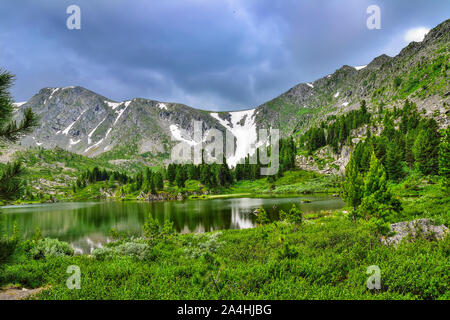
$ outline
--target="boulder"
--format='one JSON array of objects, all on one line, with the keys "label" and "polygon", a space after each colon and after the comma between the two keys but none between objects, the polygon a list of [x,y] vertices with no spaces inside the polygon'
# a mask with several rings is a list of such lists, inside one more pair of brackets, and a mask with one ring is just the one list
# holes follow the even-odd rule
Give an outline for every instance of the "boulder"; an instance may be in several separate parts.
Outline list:
[{"label": "boulder", "polygon": [[412,240],[422,236],[429,240],[438,239],[443,239],[449,230],[445,225],[437,226],[431,224],[429,219],[419,219],[415,220],[407,222],[402,222],[391,224],[391,228],[395,235],[388,237],[383,237],[381,240],[383,244],[388,245],[392,245],[396,246],[403,241],[402,240],[406,238]]}]

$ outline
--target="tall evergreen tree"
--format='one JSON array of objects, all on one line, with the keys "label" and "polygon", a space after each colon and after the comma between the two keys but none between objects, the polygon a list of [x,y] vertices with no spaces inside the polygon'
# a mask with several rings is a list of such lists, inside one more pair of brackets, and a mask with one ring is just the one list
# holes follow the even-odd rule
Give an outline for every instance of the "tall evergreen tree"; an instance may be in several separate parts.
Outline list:
[{"label": "tall evergreen tree", "polygon": [[[14,82],[14,76],[10,73],[6,71],[0,70],[0,146],[3,147],[5,143],[14,143],[23,135],[31,133],[34,127],[38,125],[38,119],[31,109],[25,109],[22,120],[19,124],[13,120],[13,115],[14,109],[13,100],[10,94],[10,89]],[[23,188],[23,182],[20,178],[24,171],[24,169],[20,162],[16,162],[12,163],[7,163],[1,171],[0,169],[0,199],[9,200],[13,199],[20,194]]]},{"label": "tall evergreen tree", "polygon": [[167,178],[168,180],[172,185],[175,181],[176,177],[176,165],[174,164],[169,164],[168,166],[167,173]]},{"label": "tall evergreen tree", "polygon": [[223,156],[222,164],[219,165],[218,177],[218,181],[219,185],[223,186],[227,186],[233,183],[232,179],[233,180],[231,172],[227,164],[225,156]]},{"label": "tall evergreen tree", "polygon": [[427,175],[432,174],[437,174],[439,167],[438,162],[438,158],[440,139],[440,135],[438,131],[438,125],[434,119],[430,119],[421,124],[421,129],[416,139],[414,144],[413,151],[414,157],[419,169],[422,173]]},{"label": "tall evergreen tree", "polygon": [[386,156],[386,171],[389,179],[393,181],[399,181],[403,176],[402,161],[401,163],[402,157],[401,149],[400,149],[395,142],[390,142],[388,145]]},{"label": "tall evergreen tree", "polygon": [[367,109],[366,100],[362,100],[360,106],[361,113],[364,115],[367,113]]},{"label": "tall evergreen tree", "polygon": [[362,177],[359,172],[357,164],[354,157],[352,156],[349,162],[346,167],[344,180],[343,187],[343,197],[347,204],[347,205],[351,206],[355,211],[361,202],[362,194]]},{"label": "tall evergreen tree", "polygon": [[149,187],[151,194],[156,194],[156,189],[154,179],[151,179],[149,185]]},{"label": "tall evergreen tree", "polygon": [[160,191],[164,189],[164,184],[163,177],[161,172],[158,172],[153,175],[153,176],[155,188]]},{"label": "tall evergreen tree", "polygon": [[393,198],[387,184],[386,173],[381,161],[376,158],[375,153],[372,153],[371,157],[370,168],[364,179],[363,196],[361,200],[361,204],[358,210],[360,216],[367,220],[371,218],[380,219],[384,222],[389,217],[397,212],[401,211],[401,206],[399,201]]},{"label": "tall evergreen tree", "polygon": [[176,167],[176,178],[175,176],[176,183],[179,188],[184,188],[185,186],[186,177],[184,169],[182,165],[180,165]]},{"label": "tall evergreen tree", "polygon": [[408,131],[405,137],[404,158],[404,159],[410,168],[413,168],[415,160],[414,159],[414,152],[413,154],[414,145],[416,138],[416,130],[410,130],[412,131]]}]

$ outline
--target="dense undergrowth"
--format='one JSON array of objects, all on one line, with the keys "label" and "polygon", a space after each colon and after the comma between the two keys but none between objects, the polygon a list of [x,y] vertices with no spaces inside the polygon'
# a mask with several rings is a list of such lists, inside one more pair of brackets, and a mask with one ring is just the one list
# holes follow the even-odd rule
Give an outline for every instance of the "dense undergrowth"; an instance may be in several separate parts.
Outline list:
[{"label": "dense undergrowth", "polygon": [[[8,265],[3,266],[0,275],[0,285],[12,283],[28,287],[50,286],[37,297],[43,299],[446,299],[450,298],[448,280],[450,240],[448,236],[443,240],[430,242],[424,239],[402,244],[397,248],[384,246],[373,235],[365,222],[352,222],[341,213],[336,213],[332,216],[306,221],[298,228],[286,222],[277,222],[252,229],[226,231],[196,235],[170,235],[154,239],[125,239],[108,245],[109,253],[97,252],[90,256],[49,255],[38,260],[32,259],[23,244]],[[370,290],[366,288],[367,268],[373,264],[381,267],[381,290]],[[81,290],[69,290],[65,284],[69,275],[65,272],[70,265],[78,265],[81,271]]]}]

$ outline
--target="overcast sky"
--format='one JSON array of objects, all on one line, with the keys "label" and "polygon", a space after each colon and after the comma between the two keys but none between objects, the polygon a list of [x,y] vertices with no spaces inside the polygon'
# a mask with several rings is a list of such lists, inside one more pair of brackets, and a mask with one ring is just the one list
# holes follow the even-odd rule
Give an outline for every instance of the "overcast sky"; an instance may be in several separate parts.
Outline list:
[{"label": "overcast sky", "polygon": [[[193,107],[211,110],[234,110],[254,107],[284,92],[298,83],[312,81],[331,73],[345,64],[356,66],[366,64],[380,54],[396,55],[409,41],[421,39],[426,31],[448,18],[450,13],[450,0],[420,1],[408,0],[367,1],[363,0],[94,0],[0,0],[0,68],[6,68],[18,77],[12,92],[16,101],[25,101],[44,87],[62,87],[80,85],[114,100],[121,101],[137,97],[188,104]],[[66,9],[71,3],[81,7],[81,30],[68,30]],[[370,30],[366,27],[367,7],[374,4],[381,8],[381,30]]]}]

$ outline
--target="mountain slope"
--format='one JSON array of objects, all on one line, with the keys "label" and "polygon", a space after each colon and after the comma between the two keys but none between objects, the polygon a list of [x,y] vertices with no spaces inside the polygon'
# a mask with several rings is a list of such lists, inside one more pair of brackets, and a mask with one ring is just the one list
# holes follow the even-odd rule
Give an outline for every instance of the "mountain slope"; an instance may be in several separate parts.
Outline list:
[{"label": "mountain slope", "polygon": [[[297,85],[278,97],[258,107],[258,113],[257,122],[281,128],[286,133],[308,129],[313,124],[326,118],[326,115],[343,113],[358,107],[361,100],[366,100],[370,110],[384,104],[388,107],[401,105],[401,101],[407,98],[417,103],[419,109],[424,109],[431,115],[436,111],[445,113],[448,109],[448,97],[450,90],[448,69],[450,53],[450,20],[446,20],[428,33],[422,43],[412,42],[395,57],[383,55],[376,58],[366,66],[362,67],[343,66],[334,73],[310,83]],[[439,120],[442,126],[449,124],[442,116]]]},{"label": "mountain slope", "polygon": [[27,102],[16,105],[21,110],[31,107],[41,118],[42,125],[31,135],[22,140],[23,146],[41,146],[47,148],[59,147],[86,156],[100,156],[109,160],[138,158],[149,163],[159,163],[170,156],[171,147],[178,141],[187,141],[191,146],[201,141],[193,141],[193,120],[203,121],[203,134],[212,128],[231,133],[235,138],[235,153],[228,156],[228,161],[232,165],[248,153],[253,153],[258,128],[279,128],[284,136],[300,133],[331,115],[344,113],[359,107],[361,100],[365,99],[370,110],[381,106],[392,108],[401,104],[407,98],[417,103],[419,109],[436,118],[441,126],[448,126],[448,99],[450,92],[449,78],[450,36],[450,19],[431,30],[422,43],[412,42],[395,57],[379,56],[366,66],[360,67],[343,66],[334,73],[310,83],[299,84],[276,98],[254,109],[234,112],[211,112],[200,110],[176,103],[166,103],[138,98],[123,102],[116,102],[81,87],[55,88],[44,88]]}]

